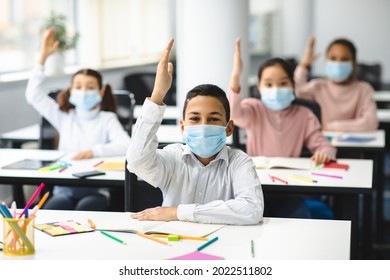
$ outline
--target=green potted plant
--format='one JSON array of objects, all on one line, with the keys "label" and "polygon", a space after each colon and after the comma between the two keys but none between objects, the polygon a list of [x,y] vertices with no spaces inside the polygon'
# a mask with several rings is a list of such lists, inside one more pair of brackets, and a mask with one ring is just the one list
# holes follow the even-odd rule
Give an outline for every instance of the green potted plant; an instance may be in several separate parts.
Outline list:
[{"label": "green potted plant", "polygon": [[42,32],[50,28],[54,28],[55,35],[55,39],[59,41],[58,51],[50,56],[47,61],[45,67],[47,75],[53,75],[62,74],[65,66],[65,59],[64,52],[71,49],[75,48],[77,43],[79,39],[79,33],[76,32],[73,36],[68,35],[68,31],[66,25],[66,16],[52,11],[49,18],[47,18],[42,26]]}]

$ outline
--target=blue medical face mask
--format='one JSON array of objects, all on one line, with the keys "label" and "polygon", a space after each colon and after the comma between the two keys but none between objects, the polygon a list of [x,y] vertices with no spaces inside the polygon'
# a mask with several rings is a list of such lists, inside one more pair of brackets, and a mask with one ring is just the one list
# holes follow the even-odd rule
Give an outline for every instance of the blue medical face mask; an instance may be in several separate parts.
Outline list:
[{"label": "blue medical face mask", "polygon": [[184,129],[183,138],[184,142],[188,145],[191,151],[196,155],[202,158],[208,158],[218,153],[223,147],[226,141],[226,127],[222,126],[214,125],[196,125],[192,126],[185,126]]},{"label": "blue medical face mask", "polygon": [[293,89],[288,87],[286,88],[278,88],[274,87],[272,88],[264,88],[260,89],[262,102],[270,109],[275,111],[282,110],[288,107],[292,102],[295,98],[294,94]]},{"label": "blue medical face mask", "polygon": [[70,99],[69,97],[69,102],[74,105],[77,109],[90,110],[97,105],[101,103],[102,99],[100,95],[98,90],[91,90],[85,91],[74,89],[71,92]]},{"label": "blue medical face mask", "polygon": [[350,76],[353,70],[353,66],[351,61],[339,62],[328,60],[325,65],[325,73],[328,78],[336,82],[342,82],[348,79]]}]

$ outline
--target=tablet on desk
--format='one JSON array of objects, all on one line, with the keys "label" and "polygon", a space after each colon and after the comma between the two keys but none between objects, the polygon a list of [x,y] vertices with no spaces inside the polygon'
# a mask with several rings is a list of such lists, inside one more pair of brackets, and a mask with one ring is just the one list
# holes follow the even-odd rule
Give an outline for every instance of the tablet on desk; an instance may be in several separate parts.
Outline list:
[{"label": "tablet on desk", "polygon": [[52,165],[55,161],[51,160],[47,160],[29,159],[25,159],[10,164],[2,167],[2,169],[17,169],[34,170],[38,170],[43,167]]}]

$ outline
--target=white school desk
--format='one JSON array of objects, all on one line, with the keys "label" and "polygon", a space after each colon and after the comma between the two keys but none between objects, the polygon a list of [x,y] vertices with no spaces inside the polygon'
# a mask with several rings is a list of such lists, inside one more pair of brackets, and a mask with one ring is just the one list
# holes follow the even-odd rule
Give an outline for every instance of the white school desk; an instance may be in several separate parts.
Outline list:
[{"label": "white school desk", "polygon": [[385,103],[390,103],[390,91],[386,90],[388,91],[375,91],[374,96],[374,100],[378,103],[382,102]]},{"label": "white school desk", "polygon": [[39,128],[39,124],[34,124],[23,128],[4,133],[0,135],[0,141],[6,144],[11,142],[11,147],[14,148],[20,148],[23,143],[33,141],[38,141],[40,136]]},{"label": "white school desk", "polygon": [[[347,132],[327,131],[323,131],[323,134],[327,137],[333,138],[331,142],[332,145],[339,149],[350,148],[365,149],[363,150],[374,149],[384,149],[386,142],[385,132],[382,128],[381,130],[370,131],[366,132]],[[375,139],[365,142],[361,142],[337,141],[336,137],[343,137],[343,136],[366,137],[374,137]]]},{"label": "white school desk", "polygon": [[[165,120],[174,120],[181,119],[182,117],[182,112],[179,112],[179,107],[175,106],[166,106],[166,107],[163,118]],[[143,105],[136,105],[134,109],[134,119],[137,119],[140,114],[141,114],[142,106]]]},{"label": "white school desk", "polygon": [[[261,182],[265,197],[269,193],[279,193],[312,194],[333,195],[340,202],[335,212],[336,219],[347,219],[352,221],[352,239],[351,254],[352,258],[364,258],[368,254],[367,250],[370,245],[371,218],[371,198],[373,170],[373,160],[351,159],[339,159],[337,163],[344,163],[349,165],[349,170],[347,171],[336,169],[306,170],[278,169],[256,169]],[[288,174],[292,174],[317,180],[317,183],[311,183],[289,179]],[[311,175],[311,172],[316,172],[342,176],[344,179],[338,179]],[[275,176],[288,182],[288,186],[276,180],[273,183],[269,175]],[[363,247],[362,256],[358,256],[358,245],[361,240]],[[363,208],[363,219],[360,223],[359,212],[359,208]],[[363,204],[360,203],[360,195],[363,195]],[[359,223],[363,232],[359,233]]]},{"label": "white school desk", "polygon": [[[125,176],[124,171],[103,171],[107,174],[82,179],[72,176],[73,173],[87,171],[94,169],[93,165],[103,160],[107,162],[110,161],[125,161],[125,157],[111,157],[97,158],[75,161],[69,160],[66,155],[60,159],[73,164],[61,173],[59,170],[45,171],[18,169],[3,169],[2,167],[20,160],[27,159],[34,159],[49,160],[54,159],[63,154],[53,150],[17,149],[0,149],[0,184],[9,184],[13,185],[14,198],[19,206],[25,203],[24,198],[21,191],[21,187],[25,184],[38,186],[42,182],[49,186],[59,185],[70,186],[95,187],[106,187],[124,193],[124,180]],[[124,200],[117,201],[118,205],[114,205],[119,209],[123,208]]]},{"label": "white school desk", "polygon": [[[225,226],[208,237],[219,236],[216,242],[201,251],[233,260],[251,260],[250,240],[254,240],[255,248],[255,259],[262,260],[349,260],[351,225],[349,221],[298,219],[264,218],[263,222],[258,225],[250,226]],[[54,237],[35,229],[35,243],[36,251],[34,255],[22,257],[12,257],[4,256],[0,251],[0,260],[12,259],[37,260],[142,260],[160,260],[174,257],[192,252],[201,245],[206,241],[183,240],[171,242],[172,246],[166,246],[133,234],[112,232],[111,234],[125,241],[128,245],[123,245],[97,232],[85,233]],[[130,213],[73,211],[40,210],[37,214],[36,223],[41,223],[70,220],[88,224],[86,219],[91,218],[96,225],[111,223],[129,227]],[[2,228],[0,234],[4,234]]]}]

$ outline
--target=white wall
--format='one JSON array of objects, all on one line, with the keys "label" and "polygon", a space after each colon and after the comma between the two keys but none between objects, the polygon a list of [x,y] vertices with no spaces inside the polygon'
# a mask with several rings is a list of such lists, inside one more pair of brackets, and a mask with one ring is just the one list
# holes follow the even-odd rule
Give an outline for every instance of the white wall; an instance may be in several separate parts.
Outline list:
[{"label": "white wall", "polygon": [[[313,6],[314,33],[317,37],[317,50],[323,54],[330,41],[337,37],[342,36],[349,38],[354,42],[358,50],[358,59],[360,62],[371,63],[380,62],[383,67],[383,74],[382,78],[384,82],[390,83],[390,34],[389,30],[390,24],[390,0],[315,0]],[[315,72],[322,72],[323,59],[320,59],[315,68]]]}]

